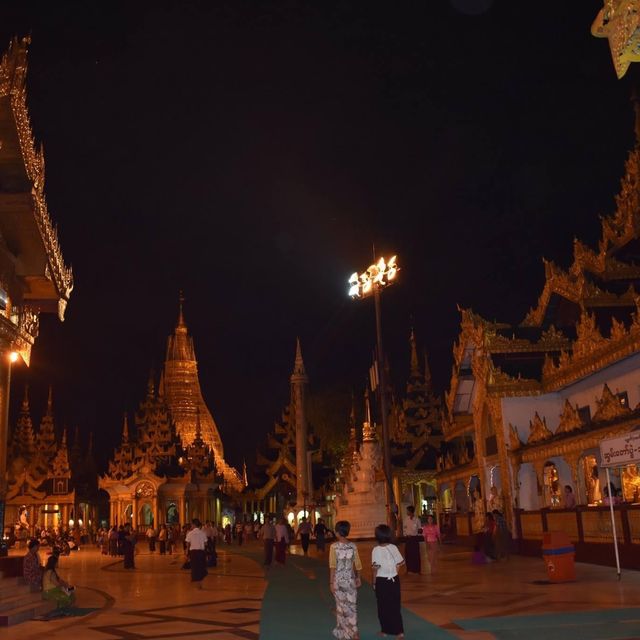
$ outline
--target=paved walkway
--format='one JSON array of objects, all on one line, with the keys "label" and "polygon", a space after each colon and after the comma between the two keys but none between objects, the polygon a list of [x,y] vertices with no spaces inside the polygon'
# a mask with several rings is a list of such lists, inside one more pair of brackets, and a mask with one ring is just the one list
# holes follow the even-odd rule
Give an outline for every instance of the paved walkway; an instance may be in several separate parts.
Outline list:
[{"label": "paved walkway", "polygon": [[[98,609],[89,615],[46,622],[34,621],[0,631],[0,639],[41,640],[45,638],[72,640],[143,640],[158,639],[273,640],[330,638],[334,622],[325,557],[302,557],[295,546],[285,568],[274,567],[266,572],[262,569],[260,545],[255,543],[247,547],[221,546],[219,567],[211,569],[201,592],[191,585],[189,572],[181,569],[182,557],[152,555],[144,550],[136,556],[137,570],[125,572],[121,563],[88,548],[61,560],[61,575],[77,586],[78,607]],[[459,638],[466,640],[555,639],[607,640],[640,638],[640,572],[625,571],[619,583],[613,569],[583,564],[577,567],[578,582],[562,585],[545,585],[546,575],[541,559],[513,557],[508,561],[479,566],[471,565],[469,551],[449,546],[444,549],[436,575],[402,575],[403,604],[407,638],[442,640]],[[373,592],[368,582],[359,593],[359,612],[362,640],[376,637],[377,622]],[[361,543],[360,554],[367,567],[371,544]]]}]

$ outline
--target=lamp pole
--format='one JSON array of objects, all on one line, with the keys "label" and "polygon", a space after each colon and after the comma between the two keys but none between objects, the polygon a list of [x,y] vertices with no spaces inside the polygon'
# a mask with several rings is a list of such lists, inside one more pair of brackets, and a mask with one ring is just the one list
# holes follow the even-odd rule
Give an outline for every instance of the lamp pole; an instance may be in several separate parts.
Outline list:
[{"label": "lamp pole", "polygon": [[378,371],[380,391],[380,405],[382,424],[383,467],[385,478],[385,488],[388,524],[394,532],[397,524],[397,508],[395,504],[390,454],[390,440],[386,388],[386,377],[382,336],[381,303],[381,290],[391,284],[395,279],[398,269],[396,262],[396,255],[387,261],[383,257],[375,264],[370,266],[363,274],[353,273],[349,280],[350,287],[349,294],[353,298],[363,298],[373,294],[376,323],[376,337],[378,357]]}]

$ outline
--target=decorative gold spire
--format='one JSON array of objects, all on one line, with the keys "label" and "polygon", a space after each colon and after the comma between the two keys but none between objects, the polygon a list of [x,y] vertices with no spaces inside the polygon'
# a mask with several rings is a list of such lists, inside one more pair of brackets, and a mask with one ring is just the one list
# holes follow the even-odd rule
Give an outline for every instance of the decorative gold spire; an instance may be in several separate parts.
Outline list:
[{"label": "decorative gold spire", "polygon": [[176,327],[176,332],[187,333],[187,327],[184,319],[183,310],[183,306],[185,299],[182,290],[179,293],[179,312],[178,321]]},{"label": "decorative gold spire", "polygon": [[123,424],[122,441],[124,443],[128,443],[129,439],[128,417],[126,412],[125,411],[124,416]]},{"label": "decorative gold spire", "polygon": [[49,385],[48,395],[47,406],[47,415],[52,415],[52,385]]},{"label": "decorative gold spire", "polygon": [[147,398],[152,400],[155,396],[155,388],[154,373],[153,368],[150,371],[149,377],[147,385]]},{"label": "decorative gold spire", "polygon": [[184,299],[181,294],[178,322],[174,333],[168,337],[166,356],[159,394],[164,399],[176,428],[177,434],[180,438],[184,447],[190,446],[196,436],[196,424],[199,419],[202,439],[214,453],[218,467],[227,482],[239,491],[242,487],[242,480],[239,473],[225,462],[222,442],[215,422],[202,396],[199,380],[197,364],[193,342],[184,320],[183,307]]},{"label": "decorative gold spire", "polygon": [[63,430],[63,432],[61,444],[62,447],[66,447],[67,445],[67,431],[66,426]]},{"label": "decorative gold spire", "polygon": [[375,426],[371,422],[369,391],[368,386],[365,391],[365,420],[363,423],[363,442],[370,442],[375,440]]},{"label": "decorative gold spire", "polygon": [[296,383],[300,382],[304,383],[308,382],[308,378],[305,369],[301,348],[300,339],[296,337],[296,352],[293,372],[291,378],[291,383]]},{"label": "decorative gold spire", "polygon": [[411,357],[410,362],[410,372],[412,377],[416,377],[420,374],[417,354],[415,334],[413,328],[411,329],[410,338]]}]

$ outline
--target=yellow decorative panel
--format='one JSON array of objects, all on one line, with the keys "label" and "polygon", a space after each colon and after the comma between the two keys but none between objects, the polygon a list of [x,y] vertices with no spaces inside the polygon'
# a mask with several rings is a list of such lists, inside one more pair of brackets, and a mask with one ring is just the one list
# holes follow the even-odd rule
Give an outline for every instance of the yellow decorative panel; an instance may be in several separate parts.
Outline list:
[{"label": "yellow decorative panel", "polygon": [[[599,542],[603,543],[612,542],[613,538],[610,512],[607,510],[589,510],[582,513],[583,532],[584,536],[583,538],[584,542]],[[623,531],[622,527],[621,516],[619,512],[615,512],[615,518],[617,538],[621,543],[623,540]]]},{"label": "yellow decorative panel", "polygon": [[547,512],[547,527],[548,531],[562,531],[566,533],[574,543],[579,540],[577,521],[578,516],[576,512]]},{"label": "yellow decorative panel", "polygon": [[629,523],[631,538],[632,543],[640,543],[640,510],[634,509],[630,509],[627,511],[627,515]]},{"label": "yellow decorative panel", "polygon": [[521,513],[520,518],[522,530],[522,535],[523,539],[535,540],[542,539],[543,530],[542,523],[542,516],[538,511],[533,513]]},{"label": "yellow decorative panel", "polygon": [[469,520],[467,514],[458,514],[456,517],[456,527],[457,535],[464,536],[470,536],[469,524]]}]

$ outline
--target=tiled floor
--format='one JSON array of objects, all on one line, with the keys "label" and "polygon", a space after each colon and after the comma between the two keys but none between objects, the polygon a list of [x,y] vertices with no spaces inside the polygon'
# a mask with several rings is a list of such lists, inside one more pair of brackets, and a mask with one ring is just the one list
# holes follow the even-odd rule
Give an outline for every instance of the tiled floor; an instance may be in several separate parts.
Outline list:
[{"label": "tiled floor", "polygon": [[[191,585],[189,572],[181,569],[182,558],[148,554],[144,548],[136,558],[136,571],[125,571],[120,563],[89,548],[61,560],[61,575],[77,586],[78,606],[99,608],[88,616],[44,622],[31,622],[0,631],[0,639],[41,640],[45,638],[72,640],[149,640],[153,638],[174,639],[257,640],[259,636],[260,609],[267,582],[257,558],[259,549],[255,543],[252,556],[234,553],[238,547],[221,547],[219,567],[210,570],[201,592]],[[513,556],[509,561],[482,565],[471,565],[469,552],[461,548],[445,547],[442,552],[439,570],[433,575],[402,575],[403,604],[406,608],[459,638],[477,640],[512,637],[509,631],[496,632],[464,630],[484,626],[470,620],[506,616],[523,616],[611,609],[633,608],[640,602],[640,573],[625,570],[619,583],[614,569],[582,564],[577,567],[577,582],[562,585],[540,584],[547,578],[542,560]],[[367,567],[371,544],[360,543],[360,554]],[[590,631],[603,639],[622,636],[598,635],[595,624]],[[549,617],[549,624],[556,624],[555,618]],[[564,638],[580,637],[569,633]],[[615,621],[616,613],[607,615]]]}]

